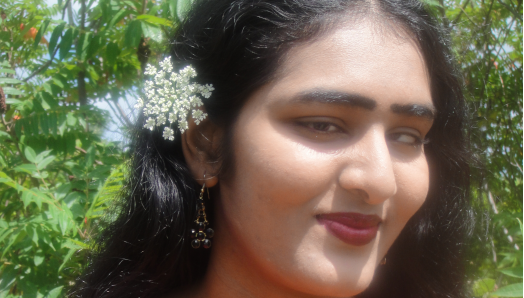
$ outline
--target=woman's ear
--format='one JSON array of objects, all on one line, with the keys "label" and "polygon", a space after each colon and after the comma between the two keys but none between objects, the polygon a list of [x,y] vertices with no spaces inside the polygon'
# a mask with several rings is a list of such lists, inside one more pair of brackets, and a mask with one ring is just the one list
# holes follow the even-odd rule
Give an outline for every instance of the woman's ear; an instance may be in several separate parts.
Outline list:
[{"label": "woman's ear", "polygon": [[188,129],[183,133],[181,138],[184,157],[195,180],[202,186],[205,181],[206,187],[214,187],[219,181],[217,176],[220,165],[217,159],[217,153],[222,136],[222,132],[208,117],[202,121],[197,125],[191,117],[188,120]]}]

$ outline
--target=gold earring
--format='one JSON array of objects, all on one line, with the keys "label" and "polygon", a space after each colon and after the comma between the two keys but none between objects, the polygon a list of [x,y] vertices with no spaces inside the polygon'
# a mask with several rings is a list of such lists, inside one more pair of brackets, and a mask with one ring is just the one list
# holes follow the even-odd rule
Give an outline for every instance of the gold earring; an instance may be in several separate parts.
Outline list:
[{"label": "gold earring", "polygon": [[381,266],[385,265],[387,260],[386,261],[386,257],[384,257],[380,263]]},{"label": "gold earring", "polygon": [[[213,229],[209,228],[205,229],[205,228],[209,223],[206,216],[204,202],[204,198],[205,183],[204,183],[201,190],[197,205],[198,205],[197,217],[195,221],[198,231],[194,229],[191,229],[191,239],[192,237],[191,245],[194,249],[198,249],[201,245],[206,249],[211,247],[211,238],[213,237],[214,233]],[[208,190],[208,199],[209,197],[209,188]]]}]

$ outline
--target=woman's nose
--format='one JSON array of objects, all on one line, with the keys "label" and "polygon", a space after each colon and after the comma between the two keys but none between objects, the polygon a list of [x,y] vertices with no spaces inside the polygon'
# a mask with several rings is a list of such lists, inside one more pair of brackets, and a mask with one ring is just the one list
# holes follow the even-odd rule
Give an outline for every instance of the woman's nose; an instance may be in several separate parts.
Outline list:
[{"label": "woman's nose", "polygon": [[348,190],[357,191],[363,195],[367,204],[379,204],[392,197],[397,193],[397,185],[394,168],[385,133],[383,129],[379,127],[371,127],[361,138],[350,146],[345,154],[345,165],[341,173],[339,182],[342,187]]}]

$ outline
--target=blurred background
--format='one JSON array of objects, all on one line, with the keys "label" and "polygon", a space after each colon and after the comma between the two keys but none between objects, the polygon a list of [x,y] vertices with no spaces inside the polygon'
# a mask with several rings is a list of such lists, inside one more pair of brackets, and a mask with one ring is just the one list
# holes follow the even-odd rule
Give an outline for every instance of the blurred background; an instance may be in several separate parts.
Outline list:
[{"label": "blurred background", "polygon": [[[93,237],[111,220],[117,197],[126,175],[126,165],[130,157],[127,136],[135,119],[134,103],[141,93],[144,67],[147,63],[156,64],[168,51],[169,39],[191,4],[191,0],[0,0],[0,297],[63,297],[87,264],[89,252],[93,249]],[[452,37],[452,46],[463,75],[464,84],[473,121],[472,137],[474,148],[484,165],[474,169],[472,190],[478,225],[467,254],[467,275],[472,297],[522,297],[523,254],[522,221],[523,190],[522,185],[522,30],[522,0],[425,0],[425,4],[441,21]]]}]

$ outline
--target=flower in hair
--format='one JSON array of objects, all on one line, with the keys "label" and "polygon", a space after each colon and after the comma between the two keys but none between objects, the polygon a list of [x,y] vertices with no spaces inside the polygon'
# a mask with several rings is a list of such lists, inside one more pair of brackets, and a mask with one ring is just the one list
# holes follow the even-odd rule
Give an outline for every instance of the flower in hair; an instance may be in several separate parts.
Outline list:
[{"label": "flower in hair", "polygon": [[144,74],[151,76],[151,79],[145,82],[145,99],[139,98],[134,108],[139,109],[143,108],[143,112],[147,119],[144,128],[152,130],[156,127],[160,127],[164,126],[163,135],[164,139],[169,140],[174,140],[175,132],[171,127],[177,122],[179,131],[183,134],[188,127],[187,118],[191,115],[197,125],[208,116],[200,108],[203,104],[201,97],[208,98],[210,97],[214,89],[211,84],[201,85],[196,83],[192,83],[191,79],[197,76],[195,69],[190,65],[184,68],[177,73],[173,71],[173,67],[169,56],[159,63],[160,70],[148,63]]}]

